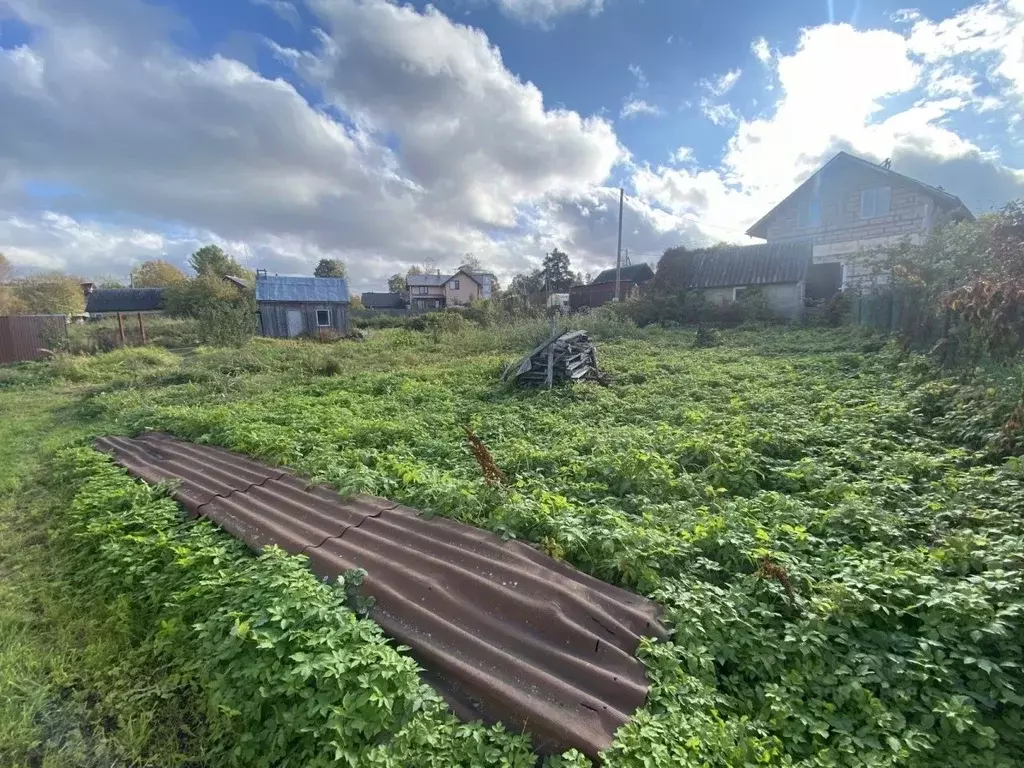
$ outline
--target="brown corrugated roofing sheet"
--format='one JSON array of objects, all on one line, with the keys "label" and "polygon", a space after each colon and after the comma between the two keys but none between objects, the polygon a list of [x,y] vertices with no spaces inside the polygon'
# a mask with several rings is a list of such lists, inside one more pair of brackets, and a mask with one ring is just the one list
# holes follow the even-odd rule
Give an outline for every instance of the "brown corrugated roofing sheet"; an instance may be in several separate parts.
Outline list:
[{"label": "brown corrugated roofing sheet", "polygon": [[656,606],[644,598],[596,580],[517,541],[503,542],[491,533],[444,518],[425,519],[417,511],[380,498],[361,496],[343,498],[328,488],[311,485],[287,472],[220,449],[183,442],[158,433],[135,438],[103,437],[96,444],[134,474],[150,482],[175,482],[171,494],[194,516],[204,516],[256,549],[273,544],[308,557],[313,572],[330,578],[356,567],[367,571],[361,592],[376,599],[371,615],[391,637],[408,646],[426,671],[425,677],[465,720],[501,721],[513,729],[529,731],[539,752],[557,752],[574,746],[592,757],[611,744],[614,732],[645,701],[647,686],[643,666],[633,657],[641,635],[664,635],[656,619]]}]

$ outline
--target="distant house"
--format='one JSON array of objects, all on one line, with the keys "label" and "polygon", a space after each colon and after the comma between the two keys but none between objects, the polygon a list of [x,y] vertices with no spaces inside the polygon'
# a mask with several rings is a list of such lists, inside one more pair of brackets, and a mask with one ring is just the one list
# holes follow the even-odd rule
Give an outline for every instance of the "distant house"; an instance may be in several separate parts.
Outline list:
[{"label": "distant house", "polygon": [[[587,285],[571,287],[569,297],[569,306],[574,311],[601,306],[614,300],[615,295],[616,269],[612,268],[601,272]],[[619,270],[620,298],[625,299],[636,288],[644,289],[655,276],[654,270],[646,263],[623,267]]]},{"label": "distant house", "polygon": [[366,309],[379,310],[404,310],[408,302],[408,295],[400,292],[364,292],[361,296],[361,301]]},{"label": "distant house", "polygon": [[102,317],[109,314],[126,313],[140,313],[151,314],[163,311],[166,288],[158,288],[99,289],[94,287],[92,291],[86,295],[86,313],[91,317]]},{"label": "distant house", "polygon": [[259,313],[261,335],[280,338],[294,337],[305,334],[313,336],[328,331],[344,334],[348,332],[349,289],[347,279],[341,278],[271,276],[258,272],[255,283],[255,298]]},{"label": "distant house", "polygon": [[877,279],[885,281],[864,253],[869,250],[890,245],[905,237],[918,244],[943,221],[973,220],[973,216],[960,199],[953,194],[893,171],[888,162],[880,165],[840,152],[747,230],[747,234],[774,243],[807,240],[813,244],[812,265],[807,276],[806,294],[810,298],[827,298],[846,287],[861,287]]},{"label": "distant house", "polygon": [[668,283],[699,292],[712,302],[727,303],[739,300],[746,291],[757,289],[764,297],[769,307],[782,317],[794,318],[801,314],[804,304],[806,282],[812,262],[813,245],[809,240],[743,246],[724,247],[720,246],[694,251],[680,249],[667,251],[659,267],[659,272]]},{"label": "distant house", "polygon": [[496,278],[492,273],[471,272],[462,267],[451,275],[408,275],[407,281],[412,309],[437,310],[450,307],[467,305],[475,300],[492,298]]}]

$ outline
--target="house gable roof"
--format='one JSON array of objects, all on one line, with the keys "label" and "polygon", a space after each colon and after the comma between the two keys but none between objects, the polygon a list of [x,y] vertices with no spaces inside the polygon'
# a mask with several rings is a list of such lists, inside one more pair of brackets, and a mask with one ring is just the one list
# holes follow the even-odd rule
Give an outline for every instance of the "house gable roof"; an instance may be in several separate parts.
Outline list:
[{"label": "house gable roof", "polygon": [[452,280],[462,275],[468,278],[478,285],[482,285],[480,279],[472,273],[462,270],[460,270],[453,274],[447,277],[443,284],[445,285]]},{"label": "house gable roof", "polygon": [[334,303],[349,303],[349,293],[347,280],[343,278],[272,276],[259,275],[256,280],[255,297],[258,302]]},{"label": "house gable roof", "polygon": [[166,288],[136,288],[134,289],[94,289],[86,298],[86,313],[127,312],[142,312],[157,311],[162,310]]},{"label": "house gable roof", "polygon": [[688,258],[692,260],[687,273],[686,288],[737,287],[799,282],[806,279],[807,271],[812,261],[813,245],[811,240],[792,241],[741,246],[717,247],[681,253],[680,258]]},{"label": "house gable roof", "polygon": [[[647,263],[642,263],[623,267],[620,269],[620,282],[628,282],[641,283],[654,278],[655,274],[653,269]],[[612,268],[603,271],[596,276],[591,282],[591,284],[597,284],[611,282],[615,282],[616,278],[616,269]]]},{"label": "house gable roof", "polygon": [[418,275],[407,275],[407,285],[410,287],[435,286],[442,286],[452,276],[438,275],[431,275],[422,274]]},{"label": "house gable roof", "polygon": [[768,223],[780,209],[799,194],[802,190],[827,169],[843,166],[863,168],[884,176],[891,181],[898,181],[906,185],[911,186],[928,195],[947,211],[962,211],[964,217],[973,220],[974,216],[957,196],[936,187],[931,186],[905,175],[842,151],[840,151],[747,230],[746,234],[753,237],[766,238]]}]

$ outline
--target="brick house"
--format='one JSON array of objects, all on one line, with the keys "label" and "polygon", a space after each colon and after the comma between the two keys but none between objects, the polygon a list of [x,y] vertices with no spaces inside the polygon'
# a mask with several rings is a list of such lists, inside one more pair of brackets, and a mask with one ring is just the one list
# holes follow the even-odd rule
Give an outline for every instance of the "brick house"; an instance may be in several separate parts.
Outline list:
[{"label": "brick house", "polygon": [[747,235],[775,243],[808,240],[812,243],[812,262],[806,276],[805,289],[807,298],[828,298],[839,290],[867,286],[886,279],[879,275],[865,252],[908,238],[914,244],[920,243],[932,230],[945,221],[973,220],[973,215],[957,196],[893,171],[887,162],[880,165],[840,152],[746,231]]},{"label": "brick house", "polygon": [[482,299],[491,299],[496,279],[492,273],[473,272],[461,267],[452,275],[408,275],[407,280],[410,304],[413,309],[439,310],[448,307],[469,305],[474,300]]}]

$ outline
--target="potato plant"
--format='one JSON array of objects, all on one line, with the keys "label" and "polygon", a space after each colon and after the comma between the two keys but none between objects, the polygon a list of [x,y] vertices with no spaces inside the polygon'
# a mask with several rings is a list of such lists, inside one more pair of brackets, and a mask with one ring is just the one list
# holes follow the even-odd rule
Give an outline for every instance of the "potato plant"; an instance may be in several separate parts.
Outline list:
[{"label": "potato plant", "polygon": [[[647,705],[624,726],[603,758],[611,766],[1012,766],[1024,763],[1024,579],[1024,483],[1020,460],[993,453],[985,434],[999,435],[998,408],[954,395],[964,384],[935,381],[925,360],[855,332],[729,331],[715,348],[693,347],[692,333],[652,331],[600,346],[601,361],[615,383],[539,392],[504,389],[496,378],[512,353],[469,338],[470,355],[454,356],[449,341],[389,330],[356,350],[310,352],[296,345],[254,346],[238,351],[201,351],[172,372],[92,392],[82,406],[96,424],[125,433],[156,428],[284,464],[341,490],[373,493],[529,542],[587,572],[649,596],[663,606],[671,641],[643,643],[638,652],[652,683]],[[65,518],[78,537],[84,582],[132,598],[142,619],[158,627],[152,643],[203,694],[219,755],[239,765],[269,754],[275,764],[430,765],[531,765],[528,742],[496,728],[457,724],[417,680],[413,664],[370,623],[347,611],[337,587],[317,583],[296,559],[272,552],[257,560],[209,525],[179,522],[173,504],[86,452],[65,458],[66,476],[78,493]],[[485,443],[507,480],[487,483],[464,440],[467,425]],[[325,377],[313,355],[339,355],[340,369]],[[580,754],[552,757],[551,766],[586,765]],[[957,438],[967,428],[979,439]]]}]

